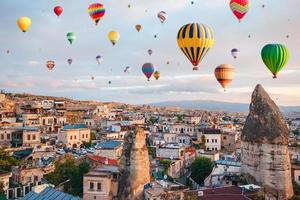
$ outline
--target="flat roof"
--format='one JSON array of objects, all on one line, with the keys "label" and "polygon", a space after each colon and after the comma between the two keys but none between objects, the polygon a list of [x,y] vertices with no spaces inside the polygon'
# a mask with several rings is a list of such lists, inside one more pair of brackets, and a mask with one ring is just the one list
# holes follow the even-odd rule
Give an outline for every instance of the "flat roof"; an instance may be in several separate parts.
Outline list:
[{"label": "flat roof", "polygon": [[106,149],[113,149],[121,145],[122,143],[121,141],[109,140],[108,141],[102,142],[97,144],[96,147]]}]

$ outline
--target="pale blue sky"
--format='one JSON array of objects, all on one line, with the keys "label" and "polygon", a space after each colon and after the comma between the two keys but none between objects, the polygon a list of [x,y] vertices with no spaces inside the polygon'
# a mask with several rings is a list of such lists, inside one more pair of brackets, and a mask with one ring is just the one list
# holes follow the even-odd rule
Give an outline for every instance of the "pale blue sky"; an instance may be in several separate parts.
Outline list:
[{"label": "pale blue sky", "polygon": [[[38,94],[62,96],[80,99],[87,99],[105,101],[117,101],[131,103],[144,103],[171,100],[187,100],[206,99],[236,102],[249,102],[250,94],[257,83],[261,83],[271,95],[277,103],[284,105],[300,105],[300,59],[300,36],[299,23],[300,19],[300,0],[253,0],[250,11],[242,22],[239,24],[229,9],[228,0],[195,0],[192,6],[189,0],[110,0],[94,1],[86,0],[82,1],[68,0],[37,1],[33,0],[0,0],[0,6],[0,87],[11,92],[26,92]],[[178,29],[183,25],[191,22],[205,23],[213,29],[216,37],[214,46],[201,63],[199,71],[194,72],[190,63],[181,52],[177,46],[176,37]],[[260,55],[261,48],[268,43],[282,43],[289,47],[291,55],[290,61],[277,80],[273,80],[271,74],[265,67],[261,60]],[[229,90],[225,94],[213,76],[214,68],[223,63],[233,64],[236,68],[236,76]],[[104,4],[106,8],[106,14],[97,28],[87,13],[87,7],[95,1]],[[160,81],[147,82],[141,71],[141,65],[146,62],[153,62],[162,75]],[[30,30],[24,34],[17,28],[16,21],[21,16],[31,17],[32,23]],[[107,39],[107,33],[112,30],[120,31],[121,37],[117,45],[113,47]],[[170,16],[163,26],[157,18],[157,13],[162,10],[166,11]],[[67,42],[66,33],[71,31],[76,33],[77,39],[72,46]],[[235,62],[229,53],[232,48],[238,48],[241,52],[240,58]],[[53,14],[53,8],[57,5],[61,5],[65,10],[59,19]],[[56,61],[56,68],[51,73],[46,69],[45,64],[48,59]],[[104,63],[98,66],[94,58],[98,55],[103,55]],[[137,33],[134,27],[137,23],[143,25],[141,32]],[[131,66],[132,70],[129,74],[124,74],[123,69],[127,66]],[[67,58],[73,58],[73,63],[70,67],[67,63]],[[154,52],[151,57],[146,53],[149,48]],[[112,80],[112,85],[108,87],[108,80]],[[10,49],[10,54],[6,54],[6,49]],[[94,81],[90,80],[91,75],[95,77]],[[154,34],[159,35],[155,40]],[[172,62],[168,66],[167,61]]]}]

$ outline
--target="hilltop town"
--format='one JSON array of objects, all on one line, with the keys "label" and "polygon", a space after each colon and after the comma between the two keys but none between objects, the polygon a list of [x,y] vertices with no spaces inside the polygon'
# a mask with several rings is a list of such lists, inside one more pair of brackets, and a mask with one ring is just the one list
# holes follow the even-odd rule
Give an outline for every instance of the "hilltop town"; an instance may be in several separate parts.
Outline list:
[{"label": "hilltop town", "polygon": [[[226,199],[287,199],[297,195],[300,182],[300,156],[299,152],[300,132],[300,118],[293,116],[283,118],[277,107],[261,86],[257,86],[253,94],[249,113],[223,112],[216,112],[201,110],[190,110],[171,107],[158,107],[143,105],[138,106],[119,103],[104,103],[93,101],[80,101],[64,98],[22,94],[0,93],[0,187],[1,199],[50,199],[51,194],[54,199],[145,199],[149,200],[168,199]],[[61,198],[54,198],[55,194]]]}]

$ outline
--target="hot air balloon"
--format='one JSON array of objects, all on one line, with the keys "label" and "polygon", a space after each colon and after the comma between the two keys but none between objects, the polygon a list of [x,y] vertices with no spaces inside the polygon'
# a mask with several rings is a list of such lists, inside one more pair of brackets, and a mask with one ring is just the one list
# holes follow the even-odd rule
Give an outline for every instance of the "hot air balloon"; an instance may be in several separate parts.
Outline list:
[{"label": "hot air balloon", "polygon": [[149,56],[150,55],[151,56],[153,52],[150,48],[148,51]]},{"label": "hot air balloon", "polygon": [[71,65],[73,60],[72,59],[68,59],[67,61],[69,65]]},{"label": "hot air balloon", "polygon": [[105,10],[104,5],[103,5],[99,3],[93,3],[95,4],[91,4],[88,8],[88,12],[90,16],[97,26],[98,23],[105,14]]},{"label": "hot air balloon", "polygon": [[142,28],[142,25],[138,24],[135,26],[135,27],[138,32],[140,32],[141,28]]},{"label": "hot air balloon", "polygon": [[67,34],[67,38],[71,45],[74,41],[75,41],[77,37],[76,36],[74,32],[70,32],[68,33]]},{"label": "hot air balloon", "polygon": [[240,53],[241,52],[237,49],[235,48],[231,50],[231,55],[232,55],[234,59],[238,59],[237,58]]},{"label": "hot air balloon", "polygon": [[147,78],[147,79],[149,82],[152,75],[154,72],[154,67],[152,63],[145,63],[142,67],[142,71]]},{"label": "hot air balloon", "polygon": [[118,41],[120,39],[120,35],[119,32],[115,31],[111,31],[110,33],[109,31],[108,38],[111,42],[114,46]]},{"label": "hot air balloon", "polygon": [[126,67],[125,67],[124,71],[125,73],[129,73],[131,70],[132,69],[128,66]]},{"label": "hot air balloon", "polygon": [[192,64],[194,65],[193,70],[198,70],[198,65],[202,60],[207,53],[212,47],[214,43],[214,36],[212,31],[209,27],[202,24],[194,23],[190,24],[187,24],[181,27],[178,33],[177,38],[177,42],[179,47]]},{"label": "hot air balloon", "polygon": [[103,60],[102,56],[98,55],[97,57],[96,55],[96,60],[98,64],[100,64],[104,61]]},{"label": "hot air balloon", "polygon": [[160,77],[160,72],[159,71],[155,71],[153,75],[156,80],[158,80]]},{"label": "hot air balloon", "polygon": [[168,16],[166,12],[164,11],[160,11],[157,16],[159,19],[161,23],[163,23],[167,20]]},{"label": "hot air balloon", "polygon": [[96,78],[93,76],[92,75],[91,80],[94,80]]},{"label": "hot air balloon", "polygon": [[277,78],[278,73],[281,71],[288,61],[289,57],[289,53],[288,48],[281,44],[268,44],[264,46],[261,52],[261,56],[264,63],[272,73],[273,74],[273,78]]},{"label": "hot air balloon", "polygon": [[234,67],[230,65],[226,64],[223,64],[219,66],[215,69],[215,76],[218,81],[224,89],[225,92],[226,90],[230,84],[234,77],[235,71]]},{"label": "hot air balloon", "polygon": [[55,62],[53,61],[47,61],[46,66],[50,71],[55,67]]},{"label": "hot air balloon", "polygon": [[112,81],[108,81],[108,84],[111,85],[112,83]]},{"label": "hot air balloon", "polygon": [[24,32],[26,32],[30,27],[31,23],[31,19],[27,17],[22,17],[18,19],[17,23],[20,29]]},{"label": "hot air balloon", "polygon": [[60,6],[56,6],[55,8],[54,6],[54,12],[58,17],[62,14],[63,10],[64,9]]},{"label": "hot air balloon", "polygon": [[230,3],[230,7],[233,13],[239,21],[240,23],[242,19],[245,16],[249,9],[250,5],[250,0],[231,0]]}]

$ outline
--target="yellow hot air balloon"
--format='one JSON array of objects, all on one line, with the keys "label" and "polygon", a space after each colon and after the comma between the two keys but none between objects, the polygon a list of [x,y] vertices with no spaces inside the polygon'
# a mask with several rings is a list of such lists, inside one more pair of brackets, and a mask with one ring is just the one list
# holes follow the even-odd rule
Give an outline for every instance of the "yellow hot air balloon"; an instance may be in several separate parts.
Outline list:
[{"label": "yellow hot air balloon", "polygon": [[225,92],[226,90],[230,84],[234,77],[235,73],[235,68],[232,66],[227,64],[223,64],[219,66],[215,69],[215,76],[218,81],[224,89]]},{"label": "yellow hot air balloon", "polygon": [[120,39],[120,35],[119,32],[115,31],[111,31],[110,33],[109,31],[108,38],[111,42],[114,46],[118,41]]},{"label": "yellow hot air balloon", "polygon": [[198,70],[198,65],[202,60],[207,53],[212,47],[214,43],[214,38],[213,31],[209,27],[202,24],[194,23],[190,24],[187,24],[181,27],[178,33],[177,37],[177,41],[178,45],[181,50],[190,61],[193,65],[193,70]]},{"label": "yellow hot air balloon", "polygon": [[18,19],[17,23],[20,29],[24,32],[26,32],[30,27],[31,23],[31,19],[27,17],[22,17]]},{"label": "yellow hot air balloon", "polygon": [[158,80],[160,77],[160,72],[159,71],[155,71],[153,75],[156,80]]}]

